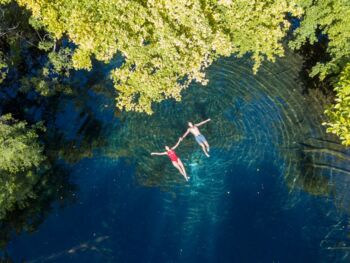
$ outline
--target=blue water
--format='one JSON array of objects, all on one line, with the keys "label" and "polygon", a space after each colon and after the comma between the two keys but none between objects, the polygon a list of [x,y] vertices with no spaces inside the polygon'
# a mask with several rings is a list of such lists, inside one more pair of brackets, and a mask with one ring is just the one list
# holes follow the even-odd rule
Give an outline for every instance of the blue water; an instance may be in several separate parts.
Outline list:
[{"label": "blue water", "polygon": [[[94,112],[93,117],[102,122],[103,138],[107,143],[93,149],[88,156],[67,164],[71,169],[70,179],[77,185],[76,202],[64,208],[55,207],[50,215],[34,233],[14,236],[8,247],[8,253],[15,261],[38,262],[274,262],[348,262],[349,237],[348,193],[349,152],[340,146],[335,139],[326,135],[320,123],[322,106],[315,94],[304,95],[298,75],[301,60],[290,53],[287,58],[275,64],[266,64],[258,75],[252,75],[249,61],[232,59],[221,60],[208,70],[209,86],[201,88],[195,85],[185,92],[181,103],[169,102],[156,106],[154,116],[149,116],[132,113],[114,114],[113,101],[100,95],[89,94],[83,103]],[[179,148],[178,152],[191,178],[189,184],[185,182],[165,157],[150,157],[149,152],[162,150],[165,144],[173,145],[185,129],[186,121],[191,120],[196,122],[209,117],[213,120],[203,128],[203,132],[211,145],[211,157],[207,159],[190,136]],[[68,99],[62,102],[62,110],[55,120],[55,125],[65,130],[65,136],[69,139],[79,136],[79,127],[83,126],[88,117],[79,113],[79,107]],[[66,128],[67,122],[75,125]]]}]

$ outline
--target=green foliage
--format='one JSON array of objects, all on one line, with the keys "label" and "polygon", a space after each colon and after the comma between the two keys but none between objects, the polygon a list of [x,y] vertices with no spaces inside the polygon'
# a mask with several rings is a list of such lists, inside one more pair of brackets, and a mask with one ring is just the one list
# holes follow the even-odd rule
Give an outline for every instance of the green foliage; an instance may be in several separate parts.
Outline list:
[{"label": "green foliage", "polygon": [[38,48],[45,51],[48,51],[53,48],[54,44],[52,41],[40,41],[38,44]]},{"label": "green foliage", "polygon": [[[56,40],[48,33],[44,31],[42,24],[31,18],[29,12],[15,3],[12,3],[1,8],[3,19],[0,19],[0,83],[3,81],[10,67],[15,72],[17,72],[20,78],[11,79],[9,85],[20,80],[22,93],[32,90],[36,91],[43,96],[51,96],[60,93],[70,94],[72,90],[65,82],[68,78],[73,67],[72,62],[72,49],[66,47],[62,47],[62,43]],[[47,62],[43,65],[43,57],[48,56]]]},{"label": "green foliage", "polygon": [[43,96],[52,96],[58,93],[72,94],[72,89],[63,79],[70,77],[70,72],[73,67],[71,59],[72,50],[68,48],[61,48],[57,51],[51,51],[48,55],[48,60],[43,67],[37,70],[37,74],[33,76],[25,76],[20,80],[21,84],[21,92],[27,92],[30,90],[34,90]]},{"label": "green foliage", "polygon": [[0,5],[2,5],[10,3],[12,0],[0,0]]},{"label": "green foliage", "polygon": [[307,42],[313,44],[319,41],[319,37],[326,37],[324,36],[320,36],[319,32],[325,35],[328,39],[327,51],[330,56],[330,61],[321,61],[315,65],[310,75],[313,76],[319,75],[322,80],[328,75],[332,73],[339,74],[345,65],[350,59],[350,2],[347,0],[306,0],[299,0],[299,4],[305,11],[300,27],[295,30],[295,40],[289,43],[292,48],[299,49]]},{"label": "green foliage", "polygon": [[26,205],[25,200],[29,197],[33,197],[33,187],[39,178],[38,175],[38,169],[45,158],[43,155],[43,148],[38,141],[37,129],[43,129],[41,124],[29,128],[25,121],[16,121],[11,115],[7,114],[0,117],[0,219],[4,217],[7,212],[17,207],[22,207]]},{"label": "green foliage", "polygon": [[330,120],[323,124],[329,127],[327,131],[338,135],[344,145],[350,145],[350,110],[349,81],[350,77],[349,73],[350,51],[350,2],[346,0],[332,0],[326,1],[322,0],[310,1],[300,0],[298,4],[305,10],[303,18],[300,27],[295,30],[295,40],[289,43],[292,48],[299,49],[307,43],[314,44],[320,41],[320,38],[327,39],[327,48],[328,58],[322,58],[312,69],[310,75],[312,77],[318,76],[322,81],[327,77],[331,77],[339,80],[336,84],[334,89],[336,93],[335,105],[332,105],[325,113]]},{"label": "green foliage", "polygon": [[49,53],[48,57],[53,68],[56,73],[65,75],[69,76],[69,72],[73,67],[72,61],[71,58],[72,54],[72,50],[69,48],[62,48],[57,52],[53,51]]},{"label": "green foliage", "polygon": [[57,94],[58,93],[68,94],[72,94],[73,92],[72,88],[68,85],[61,83],[59,78],[55,77],[50,78],[49,75],[50,69],[46,67],[44,68],[43,68],[38,76],[30,77],[23,77],[20,82],[21,84],[21,89],[19,89],[23,92],[27,92],[31,90],[34,90],[40,94],[40,95],[48,97],[49,96],[53,96]]},{"label": "green foliage", "polygon": [[[17,207],[13,210],[7,213],[6,217],[1,219],[0,228],[0,250],[5,249],[9,241],[13,238],[14,232],[17,234],[24,232],[31,233],[37,230],[40,225],[52,211],[52,203],[58,204],[61,208],[74,200],[74,196],[75,186],[70,183],[69,180],[70,170],[59,165],[55,165],[53,166],[49,165],[46,170],[41,176],[39,182],[35,185],[34,190],[36,194],[35,198],[29,198],[30,205],[23,207]],[[2,262],[0,256],[0,262]]]},{"label": "green foliage", "polygon": [[268,1],[222,0],[201,1],[197,0],[146,1],[102,0],[61,0],[57,1],[39,0],[28,1],[24,0],[16,0],[21,5],[32,11],[33,17],[58,39],[66,34],[78,47],[72,57],[74,68],[91,69],[91,55],[99,60],[107,62],[119,51],[124,57],[125,63],[111,73],[118,93],[117,106],[122,109],[152,113],[151,104],[170,97],[180,101],[182,92],[193,80],[206,85],[204,70],[218,57],[223,56],[252,54],[255,72],[265,58],[274,62],[275,57],[283,55],[282,39],[290,26],[284,16],[288,12],[299,16],[300,10],[293,1],[281,0]]},{"label": "green foliage", "polygon": [[0,85],[6,77],[7,75],[8,67],[6,61],[5,61],[3,53],[0,50]]},{"label": "green foliage", "polygon": [[327,131],[337,135],[341,140],[344,145],[350,146],[350,62],[345,68],[341,74],[339,80],[336,84],[335,88],[336,94],[335,104],[331,106],[328,110],[324,111],[329,118],[329,121],[324,123],[324,125],[328,126]]}]

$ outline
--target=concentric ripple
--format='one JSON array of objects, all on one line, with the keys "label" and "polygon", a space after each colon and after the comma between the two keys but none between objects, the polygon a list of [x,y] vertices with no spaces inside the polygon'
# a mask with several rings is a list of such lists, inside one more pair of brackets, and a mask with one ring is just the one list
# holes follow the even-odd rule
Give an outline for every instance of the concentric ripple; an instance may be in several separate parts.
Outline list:
[{"label": "concentric ripple", "polygon": [[[54,121],[71,141],[53,141],[54,144],[67,144],[60,154],[66,162],[76,163],[73,176],[80,187],[78,203],[73,208],[56,213],[33,239],[16,242],[14,254],[24,253],[35,262],[53,260],[70,261],[74,255],[78,262],[90,261],[117,262],[254,262],[289,262],[291,254],[296,261],[348,262],[350,258],[349,220],[350,196],[349,152],[333,137],[326,134],[322,124],[325,98],[315,90],[305,91],[299,73],[303,62],[297,55],[287,51],[286,57],[274,63],[264,63],[257,75],[253,75],[249,59],[226,58],[218,61],[207,70],[208,86],[193,85],[183,93],[183,102],[167,101],[154,106],[154,115],[115,112],[113,89],[109,89],[110,82],[93,74],[89,92],[83,92],[79,98],[60,100],[60,111]],[[196,123],[208,118],[213,120],[200,128],[211,146],[210,158],[206,158],[191,134],[175,149],[182,160],[191,179],[187,183],[172,165],[167,156],[151,156],[150,151],[164,152],[164,145],[173,146],[186,130],[188,120]],[[41,246],[27,247],[28,240],[43,241]]]},{"label": "concentric ripple", "polygon": [[[247,59],[228,58],[220,60],[208,69],[209,85],[204,87],[194,84],[184,92],[182,102],[168,101],[154,107],[155,114],[151,116],[133,113],[122,114],[120,118],[122,125],[113,133],[107,155],[115,157],[125,157],[136,165],[136,178],[141,185],[158,187],[169,193],[163,200],[164,216],[174,216],[182,218],[184,232],[183,236],[185,244],[186,239],[193,238],[198,223],[203,221],[214,224],[223,218],[218,215],[219,201],[230,194],[225,183],[228,175],[235,172],[231,170],[238,165],[258,172],[263,163],[268,163],[277,168],[282,183],[287,185],[293,194],[284,201],[286,208],[294,207],[299,201],[298,193],[306,192],[312,195],[328,196],[330,201],[335,201],[338,206],[349,208],[350,195],[346,189],[350,179],[349,151],[342,147],[335,138],[327,134],[322,126],[324,101],[323,96],[316,91],[305,92],[299,76],[302,62],[300,57],[291,52],[287,52],[286,56],[274,63],[265,63],[260,69],[257,75],[252,75],[252,66]],[[179,136],[186,132],[187,121],[197,122],[210,117],[212,121],[200,129],[211,145],[211,158],[207,159],[190,135],[177,150],[178,154],[183,161],[191,178],[190,183],[186,184],[183,179],[172,166],[166,157],[161,156],[157,157],[150,156],[151,151],[164,151],[165,144],[171,146],[176,143]],[[179,211],[178,206],[187,208]]]}]

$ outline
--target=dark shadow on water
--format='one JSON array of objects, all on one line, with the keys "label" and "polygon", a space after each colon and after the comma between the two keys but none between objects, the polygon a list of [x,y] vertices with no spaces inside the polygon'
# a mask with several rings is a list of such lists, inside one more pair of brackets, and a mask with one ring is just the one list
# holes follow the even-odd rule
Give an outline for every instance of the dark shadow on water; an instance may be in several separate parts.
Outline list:
[{"label": "dark shadow on water", "polygon": [[[71,166],[85,158],[91,158],[98,149],[107,144],[106,137],[106,124],[111,119],[115,119],[115,110],[109,110],[107,114],[102,113],[95,109],[96,105],[101,106],[102,111],[106,109],[104,100],[113,98],[115,94],[111,81],[107,81],[106,65],[96,64],[93,72],[77,72],[71,76],[71,86],[73,90],[72,94],[57,94],[47,97],[41,97],[32,90],[27,90],[26,94],[19,90],[20,84],[15,81],[6,83],[6,88],[1,90],[1,94],[4,95],[0,111],[3,113],[10,112],[18,119],[26,119],[30,124],[39,121],[43,121],[47,132],[40,134],[40,140],[45,146],[44,153],[47,159],[42,166],[39,182],[34,188],[35,196],[26,199],[26,207],[17,207],[0,222],[0,261],[11,260],[9,256],[6,260],[6,246],[10,240],[21,234],[28,233],[34,233],[51,213],[71,205],[76,201],[76,195],[79,187],[70,179]],[[30,70],[27,77],[24,70],[22,77],[32,78]],[[11,88],[13,96],[6,95]],[[118,63],[113,60],[111,64]]]},{"label": "dark shadow on water", "polygon": [[[18,207],[7,215],[0,223],[0,252],[0,261],[6,259],[6,248],[7,244],[14,235],[25,233],[31,233],[35,232],[52,211],[58,207],[62,208],[72,204],[75,200],[75,196],[76,186],[70,182],[69,175],[69,170],[60,165],[55,165],[48,170],[42,175],[39,183],[35,186],[34,191],[36,195],[34,198],[30,198],[26,201],[30,204],[23,208]],[[2,254],[4,258],[1,257]]]}]

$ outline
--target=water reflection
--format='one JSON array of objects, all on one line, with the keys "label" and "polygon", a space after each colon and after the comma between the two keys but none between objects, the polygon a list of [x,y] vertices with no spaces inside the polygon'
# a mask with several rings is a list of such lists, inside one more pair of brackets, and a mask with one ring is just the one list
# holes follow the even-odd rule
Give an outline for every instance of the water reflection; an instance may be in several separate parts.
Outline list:
[{"label": "water reflection", "polygon": [[[154,206],[159,215],[151,215],[157,220],[157,229],[152,229],[152,242],[157,245],[155,237],[167,228],[167,220],[177,223],[171,226],[177,229],[175,236],[182,257],[190,256],[193,251],[187,248],[189,244],[199,248],[203,241],[207,239],[204,253],[207,259],[214,256],[215,242],[221,238],[220,233],[247,220],[253,225],[249,234],[254,235],[253,229],[263,230],[265,222],[283,238],[283,232],[279,231],[279,225],[286,222],[280,209],[291,210],[312,196],[325,200],[326,204],[335,203],[339,210],[348,212],[350,197],[348,193],[349,175],[349,151],[343,148],[334,137],[327,135],[321,125],[323,96],[315,91],[304,92],[298,75],[302,62],[298,56],[289,52],[286,57],[273,64],[265,64],[256,76],[252,75],[250,63],[243,59],[224,59],[214,64],[208,71],[210,82],[207,88],[195,85],[184,92],[182,102],[167,101],[155,106],[153,115],[119,112],[115,108],[110,81],[100,74],[83,82],[77,96],[67,96],[59,100],[48,126],[54,128],[51,142],[52,156],[72,164],[86,158],[104,156],[116,161],[123,160],[119,166],[124,177],[133,175],[139,186],[159,188],[162,192]],[[121,223],[132,221],[129,216],[121,217],[125,210],[133,214],[142,209],[136,190],[128,185],[118,187],[118,182],[106,187],[111,194],[107,200],[100,200],[104,215],[103,231],[110,233],[127,231],[119,228]],[[173,145],[186,130],[188,121],[197,122],[210,117],[212,122],[200,128],[211,146],[211,158],[205,157],[193,138],[189,136],[176,150],[186,167],[191,180],[187,184],[172,166],[167,157],[152,157],[149,152],[162,150],[164,145]],[[348,249],[348,222],[342,213],[326,206],[318,208],[334,225],[330,228],[319,230],[324,227],[309,221],[304,230],[306,240],[319,232],[328,232],[322,238],[322,249]],[[101,249],[92,241],[81,247],[77,246],[51,255],[55,258],[67,256],[69,251],[78,252],[83,249]],[[124,188],[134,191],[124,201]],[[234,206],[244,196],[242,208]],[[288,187],[289,195],[283,192],[284,185]],[[121,241],[116,246],[128,246]],[[243,174],[248,177],[244,180],[238,176]],[[235,229],[241,237],[247,236]],[[300,227],[296,219],[294,227]],[[115,218],[121,220],[113,224]],[[229,190],[230,185],[236,192]],[[314,231],[309,236],[307,231]],[[310,221],[316,218],[315,213]]]},{"label": "water reflection", "polygon": [[[98,112],[93,107],[96,105],[89,105],[91,102],[99,104],[96,100],[97,96],[88,93],[88,89],[85,88],[83,95],[78,97],[77,93],[81,92],[83,88],[74,87],[75,94],[69,95],[63,94],[59,96],[44,98],[37,98],[34,93],[27,94],[28,98],[21,96],[17,97],[9,102],[16,110],[16,115],[21,116],[26,116],[26,119],[36,122],[39,118],[44,121],[46,127],[46,131],[41,138],[45,147],[46,160],[41,169],[38,182],[34,189],[35,196],[28,198],[26,207],[17,207],[15,210],[8,214],[6,218],[0,222],[0,260],[6,260],[10,262],[10,258],[6,256],[6,247],[9,241],[16,235],[35,232],[54,209],[65,207],[76,201],[77,186],[72,181],[70,177],[71,170],[71,166],[83,159],[92,157],[96,149],[100,148],[106,144],[106,138],[103,133],[104,128],[102,120],[99,119]],[[93,88],[96,86],[91,82]],[[95,77],[95,73],[91,76]]]},{"label": "water reflection", "polygon": [[[24,208],[18,207],[10,213],[8,213],[6,218],[0,222],[0,249],[5,249],[7,244],[13,236],[14,233],[19,234],[24,232],[31,233],[37,230],[37,229],[42,223],[48,215],[52,212],[54,203],[61,208],[71,204],[75,199],[75,192],[76,190],[75,185],[70,182],[69,177],[69,170],[60,165],[56,165],[51,167],[41,176],[40,181],[34,188],[34,192],[36,195],[27,200],[30,204]],[[0,262],[1,260],[1,253],[0,255]]]},{"label": "water reflection", "polygon": [[[265,64],[256,76],[252,75],[249,63],[244,60],[224,59],[213,65],[208,72],[210,82],[208,87],[193,86],[183,94],[182,103],[166,102],[155,106],[155,114],[151,116],[132,113],[122,113],[119,117],[122,126],[116,126],[109,139],[109,147],[105,147],[105,154],[113,158],[128,157],[136,167],[137,178],[140,184],[170,189],[174,184],[182,183],[182,178],[178,177],[166,158],[155,158],[150,156],[148,152],[160,150],[167,144],[172,145],[186,129],[187,121],[196,122],[209,117],[213,120],[209,125],[203,126],[202,131],[207,136],[216,156],[227,155],[221,160],[215,159],[215,169],[225,170],[225,164],[238,164],[255,167],[269,155],[273,154],[274,164],[279,167],[291,190],[301,188],[312,194],[321,195],[328,195],[331,191],[329,180],[331,173],[350,173],[346,164],[349,159],[349,151],[345,150],[332,135],[327,135],[320,124],[323,119],[323,96],[316,91],[311,91],[307,95],[302,89],[302,84],[298,76],[302,60],[290,52],[287,57],[273,64]],[[198,148],[194,140],[188,138],[179,147],[179,156],[186,161],[188,169],[192,170],[202,166],[203,156],[197,153]]]}]

